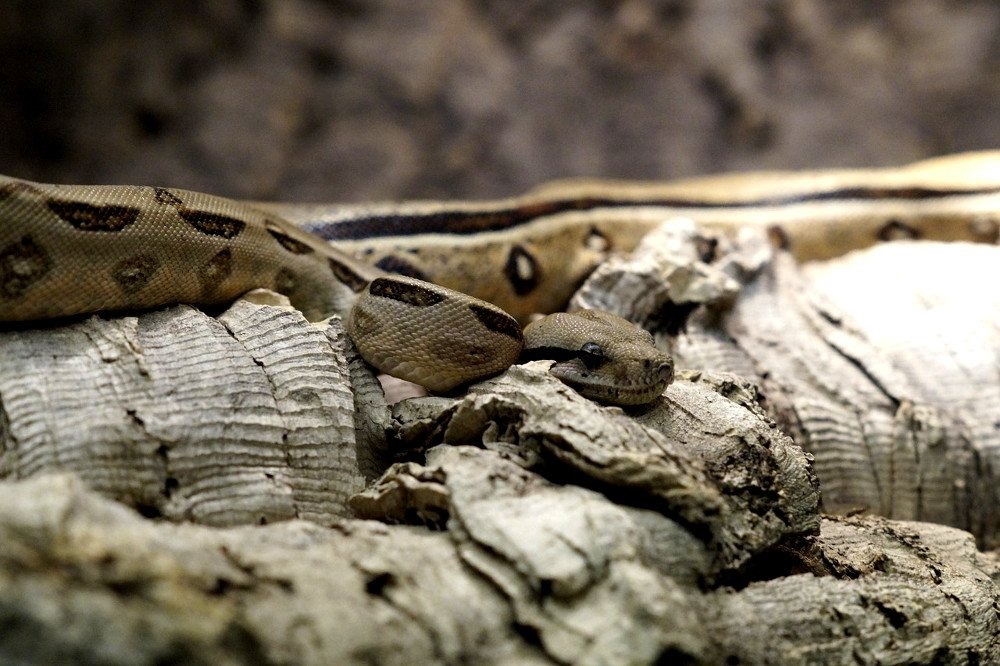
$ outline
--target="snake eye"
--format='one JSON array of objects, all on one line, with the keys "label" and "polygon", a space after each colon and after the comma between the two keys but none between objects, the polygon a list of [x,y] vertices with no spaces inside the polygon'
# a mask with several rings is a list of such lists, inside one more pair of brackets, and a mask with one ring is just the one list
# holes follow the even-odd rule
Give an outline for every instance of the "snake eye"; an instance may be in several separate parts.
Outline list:
[{"label": "snake eye", "polygon": [[592,342],[586,342],[581,346],[579,356],[586,366],[590,368],[594,368],[601,364],[605,359],[602,347],[596,343]]}]

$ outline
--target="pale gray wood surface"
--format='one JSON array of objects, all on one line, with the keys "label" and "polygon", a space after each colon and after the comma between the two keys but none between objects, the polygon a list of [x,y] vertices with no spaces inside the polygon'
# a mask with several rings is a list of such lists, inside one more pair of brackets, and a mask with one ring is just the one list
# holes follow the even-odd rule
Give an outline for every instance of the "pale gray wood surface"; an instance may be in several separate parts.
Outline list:
[{"label": "pale gray wood surface", "polygon": [[[664,229],[671,252],[596,275],[642,297],[635,315],[682,334],[668,337],[683,369],[658,403],[627,412],[586,401],[546,373],[546,361],[519,366],[458,396],[418,398],[388,407],[335,320],[312,326],[266,293],[241,301],[217,318],[183,306],[133,317],[100,318],[0,335],[0,663],[580,663],[989,663],[1000,659],[1000,560],[977,549],[973,535],[950,527],[869,516],[823,517],[820,512],[856,508],[903,518],[931,519],[971,529],[985,546],[997,539],[994,445],[997,304],[989,288],[953,302],[940,272],[993,279],[997,248],[898,245],[876,249],[835,264],[801,270],[754,237],[710,249],[689,224]],[[873,287],[879,270],[901,278],[894,286]]]}]

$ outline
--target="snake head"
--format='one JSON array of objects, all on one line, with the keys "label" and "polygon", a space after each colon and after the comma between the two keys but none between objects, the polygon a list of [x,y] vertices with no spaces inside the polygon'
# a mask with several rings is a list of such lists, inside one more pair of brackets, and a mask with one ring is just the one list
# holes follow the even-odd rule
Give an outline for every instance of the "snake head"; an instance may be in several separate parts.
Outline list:
[{"label": "snake head", "polygon": [[531,323],[524,330],[525,344],[521,360],[553,359],[557,362],[550,368],[550,373],[586,397],[600,402],[624,406],[645,404],[655,400],[672,380],[674,367],[672,358],[656,348],[650,333],[625,319],[603,311],[585,310],[577,312],[553,314]]}]

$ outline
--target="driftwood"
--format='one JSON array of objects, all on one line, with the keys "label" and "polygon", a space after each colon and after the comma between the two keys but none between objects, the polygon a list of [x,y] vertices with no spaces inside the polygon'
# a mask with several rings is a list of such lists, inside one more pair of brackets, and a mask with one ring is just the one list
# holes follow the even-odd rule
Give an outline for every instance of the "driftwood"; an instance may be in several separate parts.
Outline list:
[{"label": "driftwood", "polygon": [[622,315],[668,331],[680,330],[673,347],[678,367],[731,372],[753,379],[781,427],[815,457],[815,470],[822,483],[824,510],[837,513],[865,511],[892,518],[938,522],[971,531],[985,548],[1000,547],[1000,298],[991,285],[1000,284],[1000,250],[996,246],[898,241],[802,269],[783,254],[775,255],[762,237],[748,232],[734,245],[708,246],[692,225],[681,222],[652,235],[630,260],[616,260],[601,267],[575,298],[576,305],[616,310]]},{"label": "driftwood", "polygon": [[[135,317],[112,318],[92,317],[73,325],[0,333],[0,389],[4,410],[4,426],[0,435],[0,474],[14,479],[61,471],[76,472],[90,487],[141,510],[146,515],[218,525],[265,523],[299,517],[324,523],[345,515],[344,500],[364,487],[364,473],[374,474],[381,445],[358,446],[355,427],[360,420],[351,390],[348,340],[339,327],[310,326],[298,312],[286,307],[258,306],[244,299],[216,319],[185,305]],[[364,434],[371,430],[362,422],[357,432]]]},{"label": "driftwood", "polygon": [[800,269],[752,234],[730,244],[679,222],[631,259],[604,265],[580,293],[578,302],[617,308],[658,328],[686,371],[647,409],[624,411],[586,401],[547,374],[545,361],[517,367],[458,396],[417,398],[387,407],[374,379],[353,352],[336,319],[313,326],[266,293],[243,300],[216,318],[188,307],[0,333],[0,637],[1,663],[654,663],[987,663],[1000,660],[1000,561],[955,527],[870,516],[822,517],[819,512],[861,509],[898,518],[932,520],[971,530],[985,547],[998,542],[997,441],[997,297],[986,288],[964,297],[945,281],[966,275],[983,285],[997,283],[997,248],[904,244],[878,248],[833,264]]}]

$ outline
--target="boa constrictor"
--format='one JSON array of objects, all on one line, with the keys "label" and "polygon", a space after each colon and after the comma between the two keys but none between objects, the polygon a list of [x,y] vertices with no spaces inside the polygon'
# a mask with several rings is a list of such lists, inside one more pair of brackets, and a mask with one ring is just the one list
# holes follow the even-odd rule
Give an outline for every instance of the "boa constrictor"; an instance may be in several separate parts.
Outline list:
[{"label": "boa constrictor", "polygon": [[553,372],[587,396],[620,405],[653,400],[673,376],[672,359],[652,348],[650,334],[610,315],[590,313],[544,319],[520,330],[530,314],[557,311],[584,277],[611,252],[630,250],[646,232],[669,217],[683,216],[724,232],[748,225],[766,228],[772,239],[804,260],[829,257],[895,237],[997,242],[1000,225],[1000,151],[937,158],[894,169],[735,174],[656,184],[589,181],[554,183],[518,198],[487,202],[426,202],[340,206],[242,202],[200,193],[159,187],[50,185],[0,176],[0,322],[23,322],[97,312],[139,310],[175,303],[224,304],[258,286],[284,293],[310,320],[340,313],[364,359],[379,369],[442,392],[501,371],[515,361],[525,345],[532,356],[557,357]]}]

